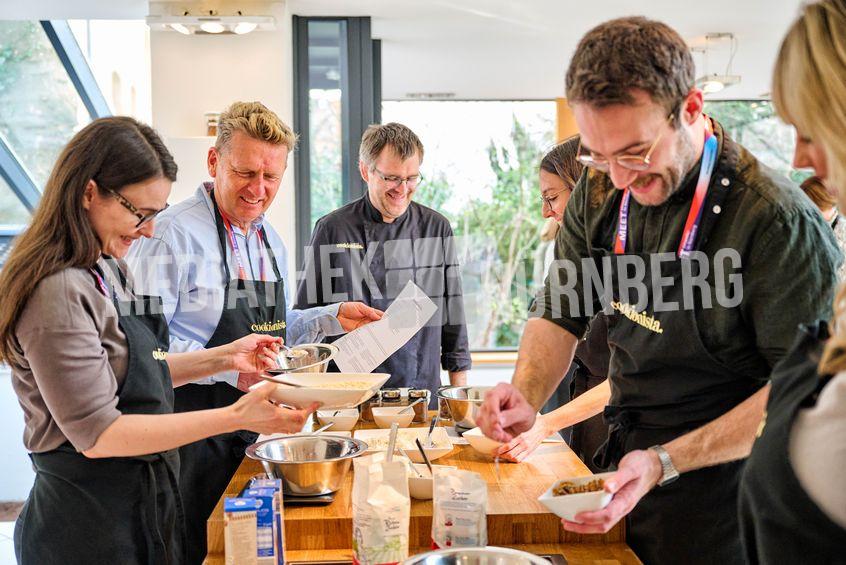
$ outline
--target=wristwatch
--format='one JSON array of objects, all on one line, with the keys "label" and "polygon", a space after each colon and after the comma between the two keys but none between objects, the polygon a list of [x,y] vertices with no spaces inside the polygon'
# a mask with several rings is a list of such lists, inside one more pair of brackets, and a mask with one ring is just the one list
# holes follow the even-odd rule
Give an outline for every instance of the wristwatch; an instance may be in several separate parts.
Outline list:
[{"label": "wristwatch", "polygon": [[677,480],[680,476],[673,464],[669,454],[661,445],[656,445],[648,448],[657,454],[662,468],[662,475],[658,482],[658,486],[665,486]]}]

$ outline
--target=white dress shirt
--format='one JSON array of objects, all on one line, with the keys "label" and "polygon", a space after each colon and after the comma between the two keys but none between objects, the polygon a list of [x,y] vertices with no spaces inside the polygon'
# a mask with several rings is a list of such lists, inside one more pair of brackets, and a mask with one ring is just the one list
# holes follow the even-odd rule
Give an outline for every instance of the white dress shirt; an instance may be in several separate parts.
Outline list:
[{"label": "white dress shirt", "polygon": [[[212,188],[213,183],[203,183],[193,196],[167,209],[156,218],[154,236],[134,242],[127,257],[127,262],[132,273],[137,294],[158,295],[162,297],[164,313],[169,325],[171,352],[184,352],[202,349],[214,333],[222,314],[226,281],[220,242],[215,221],[213,204],[208,189]],[[263,226],[283,280],[286,300],[286,345],[320,342],[324,337],[345,333],[337,319],[339,304],[301,310],[291,309],[287,263],[287,249],[279,236],[262,215],[244,232],[236,226],[231,226],[249,279],[260,280],[260,258],[264,258],[266,280],[275,280],[276,276],[263,243],[256,232]],[[194,382],[202,384],[225,382],[236,387],[238,376],[237,371],[227,371]],[[238,277],[238,264],[230,245],[226,245],[226,257],[231,277]]]}]

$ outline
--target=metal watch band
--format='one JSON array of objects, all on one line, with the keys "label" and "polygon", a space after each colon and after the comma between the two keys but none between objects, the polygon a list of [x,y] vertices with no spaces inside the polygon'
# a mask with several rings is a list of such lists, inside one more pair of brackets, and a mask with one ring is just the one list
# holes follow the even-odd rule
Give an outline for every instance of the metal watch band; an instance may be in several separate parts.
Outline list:
[{"label": "metal watch band", "polygon": [[673,464],[669,454],[667,452],[661,445],[656,445],[649,448],[657,454],[662,468],[662,476],[658,482],[658,486],[664,486],[670,484],[679,478],[679,474]]}]

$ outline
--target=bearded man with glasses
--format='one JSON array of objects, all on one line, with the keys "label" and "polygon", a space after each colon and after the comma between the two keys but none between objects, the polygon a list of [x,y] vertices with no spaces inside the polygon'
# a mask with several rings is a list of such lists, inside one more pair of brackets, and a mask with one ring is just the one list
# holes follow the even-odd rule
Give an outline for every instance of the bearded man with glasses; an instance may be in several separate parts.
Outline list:
[{"label": "bearded man with glasses", "polygon": [[[688,46],[676,32],[661,22],[636,17],[611,20],[592,29],[579,43],[566,76],[567,96],[581,135],[580,162],[602,174],[583,174],[573,193],[556,244],[556,261],[523,336],[512,384],[500,384],[487,395],[477,422],[487,436],[504,442],[531,427],[536,414],[564,374],[593,315],[603,308],[608,316],[609,380],[560,408],[571,415],[571,425],[602,411],[610,433],[594,462],[617,473],[605,479],[604,489],[615,496],[604,510],[577,514],[575,522],[564,521],[564,529],[580,533],[605,533],[627,514],[627,542],[645,564],[743,564],[736,508],[739,476],[763,415],[770,371],[785,356],[799,325],[828,317],[840,255],[830,229],[795,184],[764,166],[703,111],[703,94],[694,84],[694,67]],[[730,303],[713,301],[710,294],[733,286],[737,292]],[[727,269],[725,257],[736,258]]]},{"label": "bearded man with glasses", "polygon": [[343,295],[384,311],[409,282],[413,281],[434,301],[438,309],[426,326],[374,371],[392,374],[385,387],[410,387],[432,391],[430,406],[435,407],[435,393],[441,385],[440,369],[448,372],[451,385],[466,385],[466,373],[471,366],[458,263],[455,255],[452,230],[448,220],[435,211],[412,200],[422,181],[420,170],[424,152],[422,143],[414,132],[402,124],[371,125],[363,135],[359,153],[359,171],[368,189],[363,196],[321,218],[316,222],[303,267],[303,278],[298,285],[297,308],[309,308],[331,303]]}]

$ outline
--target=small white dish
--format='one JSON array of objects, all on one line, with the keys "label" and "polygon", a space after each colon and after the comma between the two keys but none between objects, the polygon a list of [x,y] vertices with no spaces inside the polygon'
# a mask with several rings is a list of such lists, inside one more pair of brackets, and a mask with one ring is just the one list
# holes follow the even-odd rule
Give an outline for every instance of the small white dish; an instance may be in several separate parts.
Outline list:
[{"label": "small white dish", "polygon": [[[425,463],[421,464],[416,463],[412,465],[422,476],[422,477],[415,473],[413,469],[409,469],[408,474],[408,481],[409,493],[412,498],[420,500],[431,500],[433,497],[433,477]],[[432,465],[433,469],[438,468],[447,468],[454,469],[454,466],[438,465]]]},{"label": "small white dish", "polygon": [[611,501],[614,495],[603,490],[592,492],[555,496],[552,491],[557,485],[565,481],[578,485],[585,484],[596,479],[607,479],[616,473],[609,472],[593,475],[568,478],[557,481],[543,494],[537,499],[540,502],[556,515],[569,521],[575,521],[575,517],[579,512],[603,510]]},{"label": "small white dish", "polygon": [[332,422],[333,426],[327,430],[330,433],[340,431],[349,431],[354,428],[359,419],[359,410],[355,408],[351,409],[331,410],[318,410],[315,414],[320,425],[324,425]]},{"label": "small white dish", "polygon": [[[448,454],[453,450],[453,446],[444,427],[435,427],[431,437],[432,445],[425,444],[428,433],[428,429],[424,427],[412,428],[400,429],[397,436],[396,449],[403,453],[414,463],[423,463],[423,459],[414,441],[418,437],[424,447],[424,451],[431,462]],[[368,444],[368,453],[383,451],[387,449],[390,430],[386,429],[359,429],[354,432],[354,437],[363,441]]]},{"label": "small white dish", "polygon": [[463,433],[462,437],[466,439],[473,449],[482,454],[493,457],[497,449],[504,444],[485,436],[479,427],[477,427]]},{"label": "small white dish", "polygon": [[412,423],[415,413],[413,408],[409,409],[406,413],[399,413],[407,407],[372,407],[372,413],[374,421],[379,428],[390,428],[395,421],[400,428],[406,428]]}]

